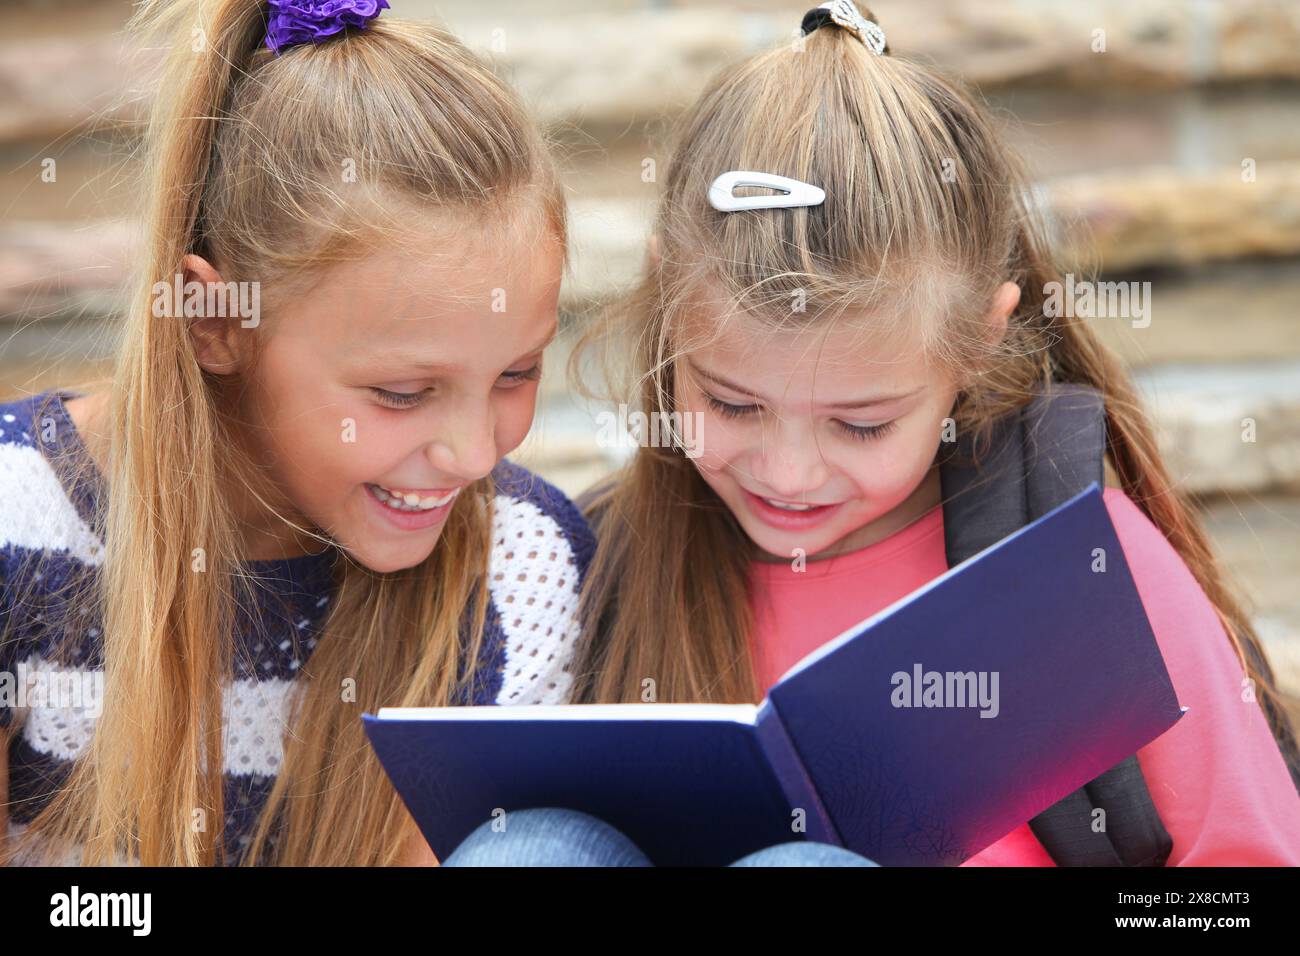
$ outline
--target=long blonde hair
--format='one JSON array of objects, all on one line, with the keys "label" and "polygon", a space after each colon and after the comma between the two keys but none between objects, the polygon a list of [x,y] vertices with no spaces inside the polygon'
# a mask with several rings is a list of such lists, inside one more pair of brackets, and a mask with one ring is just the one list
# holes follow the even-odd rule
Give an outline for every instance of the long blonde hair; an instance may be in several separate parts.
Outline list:
[{"label": "long blonde hair", "polygon": [[[236,482],[255,494],[265,490],[238,454],[233,425],[214,377],[200,369],[184,324],[151,315],[152,289],[178,273],[183,255],[196,251],[218,265],[224,281],[261,280],[266,321],[316,270],[391,242],[418,241],[410,223],[469,213],[486,224],[520,221],[565,243],[565,207],[547,144],[509,88],[452,36],[429,25],[382,15],[362,31],[274,54],[262,45],[267,7],[261,0],[145,0],[130,24],[167,51],[148,132],[144,245],[117,357],[108,414],[107,497],[96,527],[107,543],[103,566],[73,603],[102,613],[105,692],[102,716],[67,783],[24,833],[25,852],[63,856],[81,844],[85,864],[134,859],[145,865],[207,865],[241,850],[223,846],[222,685],[232,676],[232,643],[238,608],[254,588],[239,560],[240,538],[227,490]],[[486,611],[492,487],[486,479],[461,496],[432,555],[418,566],[391,573],[374,573],[336,552],[331,611],[298,683],[280,770],[241,862],[293,865],[392,865],[415,829],[364,738],[359,714],[382,705],[436,706],[458,701],[475,685]],[[205,574],[190,570],[197,547],[207,556]],[[354,163],[355,183],[340,176],[346,160]],[[343,700],[342,687],[355,685],[355,699]]]},{"label": "long blonde hair", "polygon": [[[929,356],[963,383],[953,413],[958,431],[986,450],[993,424],[1053,382],[1087,384],[1103,392],[1108,428],[1108,453],[1123,489],[1170,541],[1217,609],[1276,735],[1294,765],[1294,738],[1251,623],[1229,591],[1195,513],[1169,479],[1135,388],[1118,359],[1080,319],[1044,315],[1050,281],[1061,280],[1030,198],[1025,172],[973,96],[932,69],[897,55],[877,56],[849,32],[827,25],[795,45],[756,55],[721,73],[682,118],[657,217],[658,253],[629,299],[594,322],[573,358],[570,374],[580,385],[594,364],[618,398],[648,415],[673,413],[674,360],[719,330],[690,335],[693,295],[703,287],[724,289],[732,310],[780,329],[830,322],[851,308],[872,317],[876,337],[920,342]],[[751,664],[747,569],[755,548],[679,447],[641,447],[623,470],[592,497],[589,507],[599,544],[583,593],[584,638],[575,673],[574,702],[638,701],[649,679],[660,701],[756,702],[762,695]],[[705,202],[710,182],[726,170],[760,170],[824,186],[828,199],[818,207],[719,213]],[[984,318],[997,287],[1009,278],[1022,290],[1004,341],[991,343]]]}]

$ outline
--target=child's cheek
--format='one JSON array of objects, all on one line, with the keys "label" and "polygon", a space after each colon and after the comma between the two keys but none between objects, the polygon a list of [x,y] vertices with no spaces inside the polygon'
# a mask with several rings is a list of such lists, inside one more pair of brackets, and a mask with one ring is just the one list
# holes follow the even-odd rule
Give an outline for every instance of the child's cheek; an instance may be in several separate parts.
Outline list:
[{"label": "child's cheek", "polygon": [[707,476],[720,475],[726,468],[734,451],[735,437],[726,433],[725,423],[720,426],[718,416],[689,411],[684,414],[691,417],[689,438],[691,446],[690,458],[698,469]]},{"label": "child's cheek", "polygon": [[337,509],[365,483],[382,477],[393,467],[395,450],[400,448],[401,430],[383,417],[383,410],[369,409],[358,403],[340,402],[304,412],[296,420],[285,423],[285,428],[293,437],[293,450],[289,464],[293,474],[292,490],[296,505],[308,517],[325,526],[333,526],[338,520]]},{"label": "child's cheek", "polygon": [[929,420],[918,419],[874,448],[860,453],[860,460],[868,463],[858,468],[859,486],[867,489],[871,497],[901,500],[907,496],[925,476],[933,460],[937,443]]},{"label": "child's cheek", "polygon": [[402,458],[403,450],[412,447],[413,443],[398,417],[402,412],[361,406],[343,409],[321,430],[325,441],[321,463],[332,467],[331,473],[338,491],[345,495],[351,486],[388,478]]},{"label": "child's cheek", "polygon": [[363,505],[364,484],[392,478],[401,464],[419,449],[424,436],[402,412],[376,406],[344,392],[323,400],[315,407],[299,408],[293,419],[284,421],[283,426],[294,438],[292,494],[297,507],[311,520],[334,532],[349,524],[348,516]]},{"label": "child's cheek", "polygon": [[684,409],[681,413],[683,440],[689,443],[691,453],[690,457],[698,468],[707,474],[716,474],[723,471],[743,449],[743,431],[732,421],[722,416],[711,408],[697,395],[689,395],[689,401],[677,407]]},{"label": "child's cheek", "polygon": [[296,456],[298,468],[315,474],[318,480],[333,482],[344,476],[355,475],[359,470],[374,469],[374,458],[378,450],[384,448],[390,427],[377,412],[382,410],[367,408],[363,403],[343,397],[322,402],[315,408],[304,408],[295,420],[285,422],[284,427],[296,435],[300,451]]},{"label": "child's cheek", "polygon": [[495,440],[498,458],[503,458],[518,447],[529,433],[534,420],[538,383],[533,382],[508,390],[498,402],[496,407]]}]

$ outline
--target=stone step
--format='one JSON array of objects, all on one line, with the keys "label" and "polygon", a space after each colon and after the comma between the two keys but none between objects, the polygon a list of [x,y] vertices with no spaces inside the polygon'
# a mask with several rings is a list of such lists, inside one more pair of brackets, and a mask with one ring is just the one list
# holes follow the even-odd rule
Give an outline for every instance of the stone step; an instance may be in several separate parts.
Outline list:
[{"label": "stone step", "polygon": [[[1053,227],[1061,260],[1075,270],[1100,265],[1108,272],[1159,266],[1192,266],[1214,261],[1261,256],[1300,256],[1300,161],[1281,161],[1256,168],[1256,180],[1243,183],[1240,169],[1193,172],[1166,167],[1070,177],[1041,184],[1036,195]],[[591,270],[583,274],[574,295],[599,294],[598,286],[605,281],[616,287],[630,280],[626,267],[639,268],[646,219],[653,209],[653,184],[633,184],[629,168],[623,195],[574,200],[575,246]]]},{"label": "stone step", "polygon": [[1223,566],[1228,569],[1253,619],[1282,689],[1292,698],[1300,698],[1300,597],[1294,584],[1300,577],[1300,498],[1273,495],[1257,496],[1224,497],[1209,503],[1203,513],[1204,523]]},{"label": "stone step", "polygon": [[[978,4],[955,4],[945,0],[915,0],[879,11],[893,49],[930,62],[984,89],[1047,87],[1102,92],[1300,78],[1300,20],[1293,8],[1262,0],[1189,4],[1175,0],[1137,4],[1114,0],[1082,5],[1046,1],[987,0]],[[682,108],[718,68],[751,53],[794,41],[798,15],[785,3],[748,3],[737,9],[715,2],[568,18],[532,13],[511,30],[510,18],[451,17],[451,26],[472,45],[492,53],[545,115],[586,126],[616,126],[655,120]],[[1105,29],[1105,52],[1094,52],[1094,39]]]},{"label": "stone step", "polygon": [[124,285],[136,238],[134,225],[123,221],[63,222],[10,222],[0,223],[0,322],[64,321],[77,317],[96,319],[120,312],[123,305]]},{"label": "stone step", "polygon": [[1119,318],[1096,319],[1089,324],[1133,369],[1162,364],[1239,363],[1300,357],[1300,335],[1295,334],[1294,303],[1300,300],[1300,258],[1243,260],[1209,263],[1194,269],[1157,270],[1106,277],[1134,282],[1151,282],[1145,318],[1138,320]]},{"label": "stone step", "polygon": [[[1008,144],[1023,156],[1034,180],[1049,181],[1077,175],[1161,168],[1203,173],[1215,169],[1240,170],[1243,159],[1253,158],[1258,166],[1300,159],[1300,124],[1294,121],[1300,96],[1300,84],[1283,84],[1107,91],[1056,89],[997,89],[983,92]],[[642,163],[652,158],[662,170],[671,150],[671,133],[665,120],[599,132],[559,129],[553,133],[568,157],[569,179],[586,196],[634,196],[643,191]]]},{"label": "stone step", "polygon": [[[991,106],[1009,120],[1001,124],[1009,144],[1025,156],[1032,177],[1039,182],[1067,181],[1070,177],[1104,175],[1109,185],[1132,174],[1143,184],[1155,169],[1202,176],[1216,170],[1240,174],[1242,161],[1253,158],[1259,179],[1286,175],[1276,164],[1300,161],[1300,124],[1294,122],[1300,85],[1258,87],[1254,85],[1141,92],[1135,91],[1012,90],[987,93]],[[132,190],[138,167],[137,127],[102,125],[92,134],[58,140],[54,137],[0,142],[0,204],[11,220],[56,221],[111,219],[130,215],[138,208]],[[642,179],[645,160],[653,160],[661,172],[668,162],[671,143],[665,120],[591,133],[568,126],[553,131],[571,195],[583,198],[636,199],[652,188]],[[51,160],[55,163],[53,182],[46,172]]]},{"label": "stone step", "polygon": [[1108,173],[1150,167],[1167,167],[1193,172],[1225,168],[1240,169],[1243,159],[1253,158],[1259,166],[1281,161],[1300,159],[1300,125],[1295,120],[1300,89],[1294,82],[1149,90],[997,89],[985,93],[990,107],[1007,121],[1001,126],[1007,140],[1026,160],[1033,178],[1047,180],[1089,173]]},{"label": "stone step", "polygon": [[[1053,227],[1062,262],[1075,269],[1102,265],[1109,272],[1157,266],[1185,266],[1257,256],[1300,256],[1300,161],[1281,161],[1256,168],[1256,180],[1243,183],[1240,169],[1194,173],[1166,167],[1070,177],[1042,184],[1036,195]],[[616,288],[630,280],[641,262],[646,217],[653,208],[652,183],[639,188],[629,183],[623,197],[575,200],[575,245],[586,267],[573,294],[580,298],[590,293],[599,298],[599,285],[606,282]]]},{"label": "stone step", "polygon": [[1289,256],[1300,253],[1300,160],[1258,163],[1249,174],[1242,168],[1195,171],[1172,170],[1165,167],[1082,175],[1044,183],[1040,196],[1055,223],[1062,260],[1080,264],[1097,263],[1109,271],[1164,265],[1194,265],[1209,261],[1258,255]]},{"label": "stone step", "polygon": [[[1242,182],[1238,170],[1196,174],[1167,168],[1072,177],[1042,185],[1038,195],[1055,227],[1063,261],[1081,269],[1100,263],[1110,273],[1150,266],[1187,266],[1261,256],[1300,256],[1300,161],[1272,163],[1258,169],[1255,182]],[[132,226],[116,220],[77,221],[10,221],[0,227],[0,319],[111,306],[131,257]],[[641,268],[656,192],[655,184],[640,182],[640,160],[635,165],[607,167],[604,176],[589,176],[590,192],[585,189],[572,201],[573,273],[563,292],[567,308],[604,300],[634,282]],[[31,193],[53,186],[74,192],[79,180],[28,186]]]},{"label": "stone step", "polygon": [[1300,360],[1288,359],[1279,361],[1216,365],[1170,365],[1141,370],[1135,376],[1157,428],[1161,449],[1176,485],[1188,493],[1258,493],[1276,490],[1300,493]]},{"label": "stone step", "polygon": [[[1300,18],[1292,5],[1268,0],[1212,0],[1208,2],[1099,0],[1084,5],[1042,0],[985,0],[978,4],[955,4],[945,0],[914,0],[879,11],[893,50],[933,61],[983,88],[1046,86],[1083,90],[1156,89],[1277,79],[1300,80]],[[508,4],[485,16],[481,3],[407,0],[398,16],[444,22],[470,45],[494,57],[547,118],[569,123],[625,127],[628,123],[654,121],[683,107],[718,68],[754,51],[793,41],[800,14],[787,3],[758,0],[735,6],[719,3],[606,3],[594,12],[582,3]],[[122,64],[123,36],[118,32],[131,8],[120,0],[86,16],[93,29],[77,29],[78,16],[30,10],[14,14],[0,48],[0,142],[54,136],[98,122],[140,122],[146,104],[134,94],[141,80]]]}]

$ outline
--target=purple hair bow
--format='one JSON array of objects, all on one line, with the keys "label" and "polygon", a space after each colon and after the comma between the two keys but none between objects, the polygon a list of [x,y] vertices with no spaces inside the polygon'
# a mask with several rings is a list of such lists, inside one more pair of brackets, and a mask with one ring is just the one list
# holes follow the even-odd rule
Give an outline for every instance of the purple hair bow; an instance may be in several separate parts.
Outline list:
[{"label": "purple hair bow", "polygon": [[368,22],[378,16],[381,10],[390,8],[387,0],[268,0],[268,19],[265,45],[277,53],[289,47],[309,41],[316,42],[350,27],[364,28]]}]

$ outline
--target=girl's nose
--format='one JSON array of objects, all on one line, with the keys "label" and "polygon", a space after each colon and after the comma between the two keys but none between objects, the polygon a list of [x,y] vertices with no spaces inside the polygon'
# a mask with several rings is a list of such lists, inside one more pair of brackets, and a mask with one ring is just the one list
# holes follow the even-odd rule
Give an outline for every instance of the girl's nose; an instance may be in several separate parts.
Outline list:
[{"label": "girl's nose", "polygon": [[753,475],[770,492],[770,496],[786,500],[797,501],[804,496],[815,493],[828,479],[828,470],[822,454],[809,430],[803,429],[804,434],[800,435],[788,428],[781,428],[764,437],[763,446],[755,457]]},{"label": "girl's nose", "polygon": [[498,461],[494,420],[489,411],[468,412],[452,415],[443,434],[427,445],[427,453],[432,464],[440,473],[452,475],[466,482],[478,480],[488,475],[495,467]]}]

